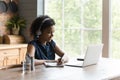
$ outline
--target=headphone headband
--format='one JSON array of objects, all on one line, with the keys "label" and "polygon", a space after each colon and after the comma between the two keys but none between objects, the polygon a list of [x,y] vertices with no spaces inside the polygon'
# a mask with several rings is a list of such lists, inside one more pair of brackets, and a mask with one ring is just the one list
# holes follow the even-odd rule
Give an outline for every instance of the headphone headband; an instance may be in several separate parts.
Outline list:
[{"label": "headphone headband", "polygon": [[44,24],[42,23],[46,23],[44,22],[51,19],[49,18],[45,18],[42,22],[40,26],[40,27]]},{"label": "headphone headband", "polygon": [[44,23],[48,20],[50,20],[50,18],[46,18],[41,22],[41,26],[40,24],[39,28],[37,32],[37,35],[41,35],[41,28]]}]

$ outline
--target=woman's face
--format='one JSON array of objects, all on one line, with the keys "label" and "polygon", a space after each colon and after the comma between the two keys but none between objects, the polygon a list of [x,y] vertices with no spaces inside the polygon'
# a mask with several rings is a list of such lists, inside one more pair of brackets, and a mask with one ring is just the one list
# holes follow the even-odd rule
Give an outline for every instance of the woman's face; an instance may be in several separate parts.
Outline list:
[{"label": "woman's face", "polygon": [[43,31],[41,36],[42,38],[42,40],[49,42],[51,41],[53,36],[54,36],[53,33],[55,32],[55,28],[56,27],[52,26],[50,27],[49,27],[44,30]]}]

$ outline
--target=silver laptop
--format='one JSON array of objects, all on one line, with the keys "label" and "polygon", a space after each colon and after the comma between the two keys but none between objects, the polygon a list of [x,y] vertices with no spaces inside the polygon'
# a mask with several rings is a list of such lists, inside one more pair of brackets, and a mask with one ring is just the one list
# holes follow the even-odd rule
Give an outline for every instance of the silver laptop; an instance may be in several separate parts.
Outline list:
[{"label": "silver laptop", "polygon": [[87,48],[86,53],[83,59],[79,58],[78,58],[75,60],[70,61],[64,65],[67,65],[65,66],[79,67],[84,67],[89,66],[94,64],[98,64],[97,63],[101,55],[103,47],[103,44],[91,44],[93,45],[89,45]]}]

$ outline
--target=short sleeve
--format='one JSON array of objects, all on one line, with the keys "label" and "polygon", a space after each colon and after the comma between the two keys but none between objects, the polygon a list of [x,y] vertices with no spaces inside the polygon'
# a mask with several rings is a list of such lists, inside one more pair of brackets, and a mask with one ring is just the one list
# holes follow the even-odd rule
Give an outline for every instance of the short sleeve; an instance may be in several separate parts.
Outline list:
[{"label": "short sleeve", "polygon": [[33,45],[36,49],[37,45],[37,44],[35,40],[31,40],[33,41],[28,42],[28,44]]},{"label": "short sleeve", "polygon": [[55,44],[56,45],[55,41],[51,40],[51,42],[50,43],[53,48],[55,48]]}]

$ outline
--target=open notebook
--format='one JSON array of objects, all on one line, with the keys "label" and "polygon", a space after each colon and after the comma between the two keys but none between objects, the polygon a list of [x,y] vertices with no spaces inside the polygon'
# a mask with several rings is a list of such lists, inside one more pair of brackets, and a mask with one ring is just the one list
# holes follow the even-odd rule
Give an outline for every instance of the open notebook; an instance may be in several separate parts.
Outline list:
[{"label": "open notebook", "polygon": [[57,62],[53,61],[46,61],[48,62],[44,62],[45,67],[64,67],[64,65],[63,64],[59,65],[58,66]]},{"label": "open notebook", "polygon": [[[45,62],[44,61],[44,65],[47,67],[64,67],[64,63],[60,65],[57,64],[57,61],[53,60],[49,60]],[[64,54],[61,59],[62,63],[63,62],[68,60],[68,57],[65,55],[67,54]]]},{"label": "open notebook", "polygon": [[76,58],[78,59],[70,61],[64,65],[67,65],[65,66],[79,67],[85,67],[90,65],[97,64],[98,61],[100,57],[102,52],[103,44],[96,44],[92,45],[89,45],[87,48],[86,53],[84,57],[84,59]]}]

